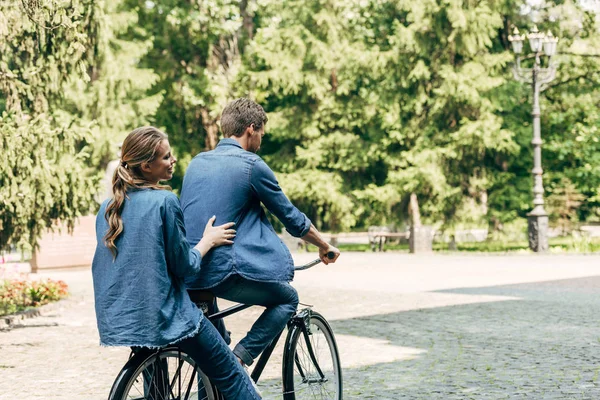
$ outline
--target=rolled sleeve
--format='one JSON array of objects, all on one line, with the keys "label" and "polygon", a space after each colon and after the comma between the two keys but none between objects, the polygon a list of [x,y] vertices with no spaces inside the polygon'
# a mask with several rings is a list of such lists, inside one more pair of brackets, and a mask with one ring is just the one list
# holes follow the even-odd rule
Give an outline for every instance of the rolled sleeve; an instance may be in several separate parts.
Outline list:
[{"label": "rolled sleeve", "polygon": [[174,195],[165,197],[164,218],[165,252],[167,266],[172,273],[179,277],[193,276],[200,272],[201,256],[198,250],[191,247],[186,239],[186,235],[182,211],[179,204],[178,198]]},{"label": "rolled sleeve", "polygon": [[261,158],[254,163],[251,172],[250,181],[252,189],[259,199],[273,215],[275,215],[282,223],[290,234],[295,237],[302,237],[306,235],[310,229],[311,223],[310,219],[303,213],[294,206],[283,192],[273,172]]}]

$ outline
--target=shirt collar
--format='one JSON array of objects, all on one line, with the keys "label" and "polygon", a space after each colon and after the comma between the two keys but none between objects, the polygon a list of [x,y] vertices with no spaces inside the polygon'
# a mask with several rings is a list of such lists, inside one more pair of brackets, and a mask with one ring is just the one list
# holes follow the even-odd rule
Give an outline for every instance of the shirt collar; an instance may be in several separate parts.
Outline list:
[{"label": "shirt collar", "polygon": [[218,143],[217,147],[224,146],[233,146],[243,149],[241,145],[235,140],[231,138],[224,138]]}]

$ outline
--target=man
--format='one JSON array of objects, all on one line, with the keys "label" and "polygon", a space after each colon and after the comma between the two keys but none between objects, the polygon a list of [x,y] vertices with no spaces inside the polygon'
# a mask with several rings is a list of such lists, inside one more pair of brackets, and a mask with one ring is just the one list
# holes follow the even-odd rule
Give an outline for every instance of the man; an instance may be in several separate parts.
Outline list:
[{"label": "man", "polygon": [[[264,135],[267,117],[262,107],[249,99],[241,98],[226,105],[221,117],[221,126],[224,137],[219,143],[215,150],[199,154],[191,162],[185,174],[180,200],[183,211],[188,240],[193,246],[200,241],[206,223],[213,215],[217,217],[215,225],[233,221],[237,232],[233,245],[215,248],[203,258],[200,276],[186,282],[190,289],[209,289],[216,296],[237,302],[264,306],[266,309],[247,334],[233,349],[243,366],[249,366],[283,328],[298,306],[298,292],[288,283],[294,278],[293,262],[290,252],[277,235],[266,216],[261,203],[281,221],[291,235],[301,238],[319,248],[319,255],[325,264],[336,261],[340,253],[338,249],[325,242],[308,217],[293,206],[281,189],[272,171],[256,153],[259,149]],[[333,252],[336,256],[331,260],[327,258],[327,252]]]}]

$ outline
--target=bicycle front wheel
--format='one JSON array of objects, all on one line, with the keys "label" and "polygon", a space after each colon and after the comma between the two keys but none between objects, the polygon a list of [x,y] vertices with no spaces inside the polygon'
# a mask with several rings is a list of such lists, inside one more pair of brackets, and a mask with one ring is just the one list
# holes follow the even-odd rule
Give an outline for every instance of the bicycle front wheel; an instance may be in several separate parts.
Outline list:
[{"label": "bicycle front wheel", "polygon": [[206,376],[197,366],[191,357],[176,347],[170,347],[159,351],[138,353],[129,360],[116,378],[109,396],[109,400],[217,400],[218,398],[214,387]]},{"label": "bicycle front wheel", "polygon": [[309,314],[303,317],[298,317],[297,323],[293,323],[286,340],[284,352],[283,371],[283,388],[285,400],[323,399],[342,400],[342,374],[339,355],[332,329],[323,316],[318,313],[307,310]]}]

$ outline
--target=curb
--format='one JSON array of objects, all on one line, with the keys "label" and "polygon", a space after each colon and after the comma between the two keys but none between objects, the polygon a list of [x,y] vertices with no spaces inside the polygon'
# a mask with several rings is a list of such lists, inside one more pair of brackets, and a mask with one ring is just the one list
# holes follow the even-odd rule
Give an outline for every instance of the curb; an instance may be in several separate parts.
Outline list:
[{"label": "curb", "polygon": [[36,308],[29,309],[13,314],[2,316],[0,316],[0,331],[7,331],[13,329],[17,324],[18,326],[20,321],[33,318],[46,315],[59,309],[63,307],[70,299],[63,299],[58,301],[40,306]]}]

